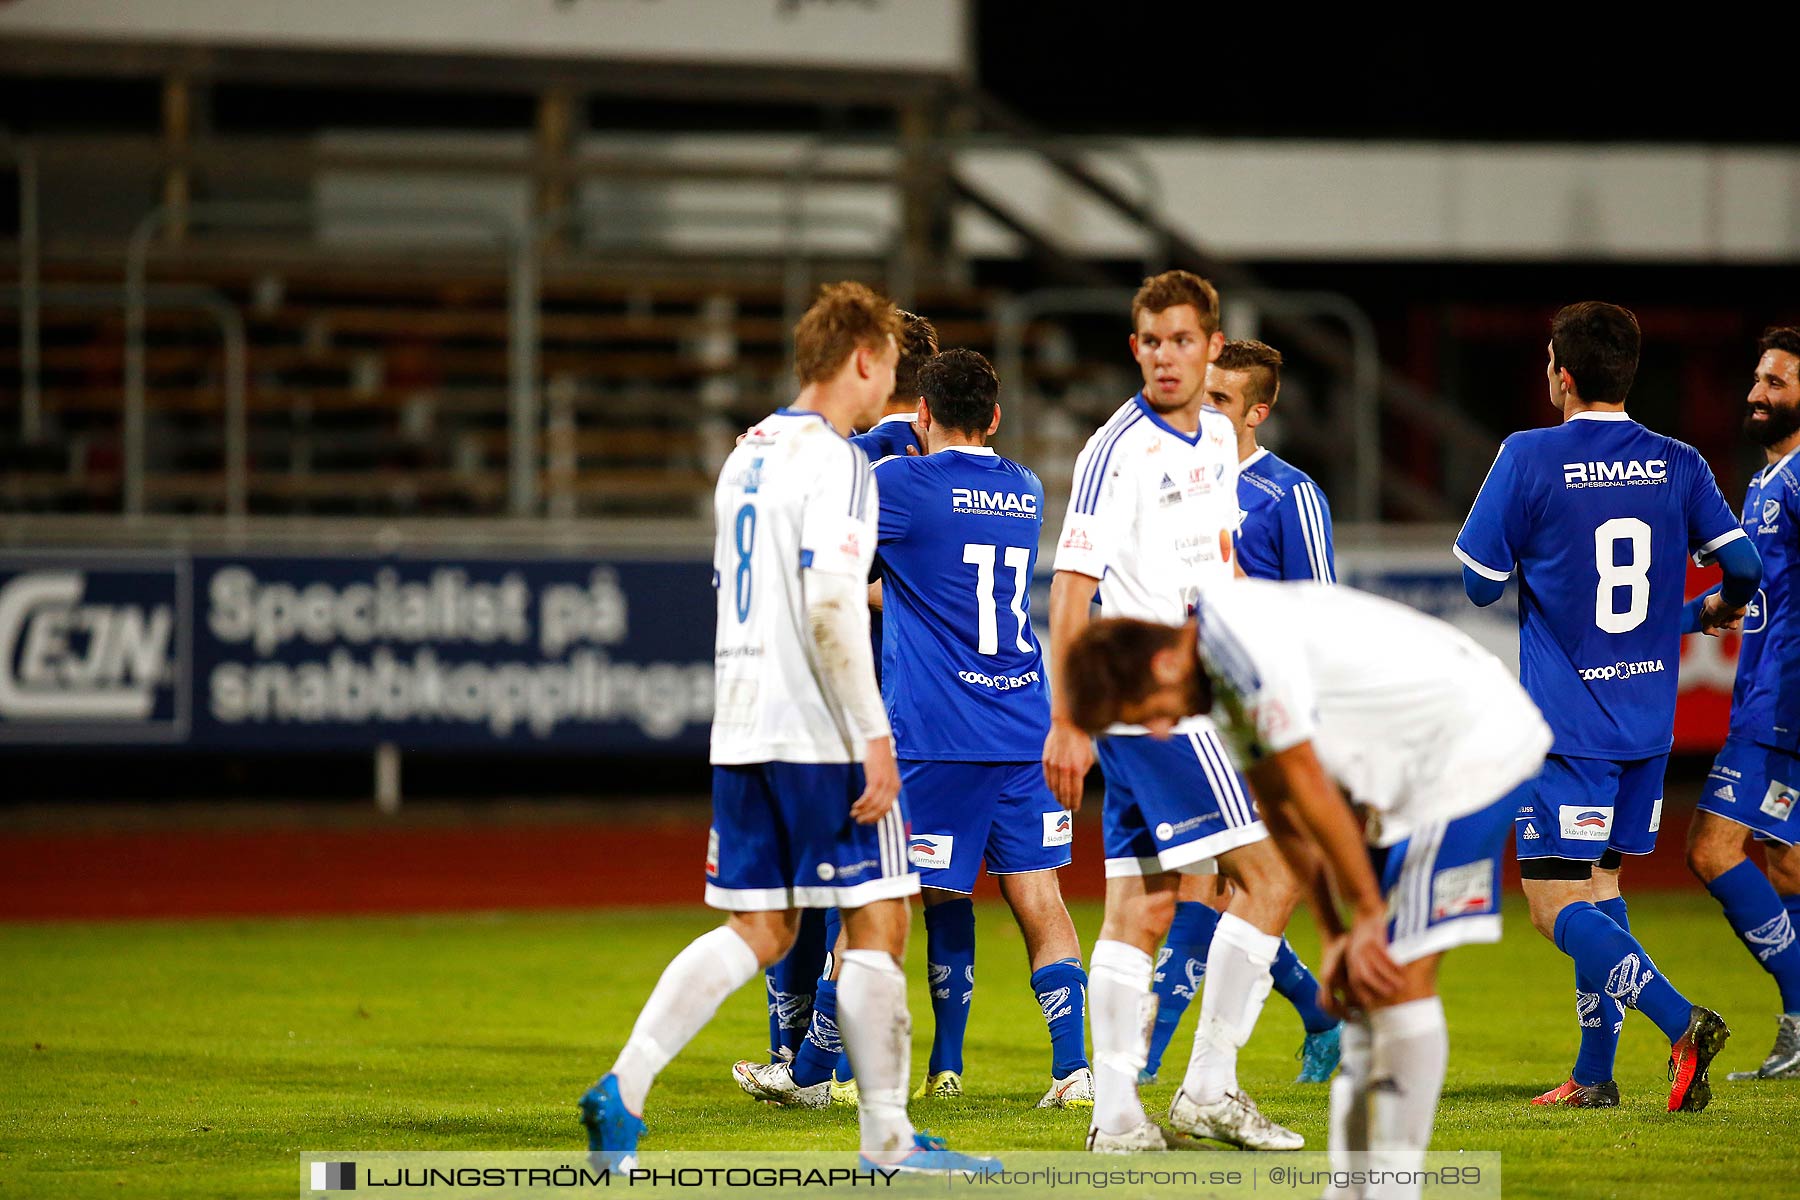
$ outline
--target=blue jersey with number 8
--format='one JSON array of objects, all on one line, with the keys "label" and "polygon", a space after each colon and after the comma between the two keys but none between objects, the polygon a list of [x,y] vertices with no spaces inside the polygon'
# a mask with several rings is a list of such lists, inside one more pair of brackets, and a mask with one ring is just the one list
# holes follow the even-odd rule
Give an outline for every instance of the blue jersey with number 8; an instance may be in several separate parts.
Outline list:
[{"label": "blue jersey with number 8", "polygon": [[1691,552],[1704,562],[1726,541],[1743,536],[1706,463],[1692,447],[1644,428],[1621,412],[1583,412],[1558,427],[1517,433],[1506,440],[1455,544],[1456,555],[1471,570],[1497,581],[1519,572],[1520,680],[1554,730],[1556,755],[1626,760],[1668,753],[1672,743],[1686,559]]},{"label": "blue jersey with number 8", "polygon": [[951,447],[927,456],[889,458],[873,468],[883,496],[878,535],[883,597],[883,689],[899,758],[973,762],[1030,762],[1038,759],[1050,724],[1040,648],[1030,622],[1030,591],[1041,527],[1043,487],[1032,471],[985,448]]}]

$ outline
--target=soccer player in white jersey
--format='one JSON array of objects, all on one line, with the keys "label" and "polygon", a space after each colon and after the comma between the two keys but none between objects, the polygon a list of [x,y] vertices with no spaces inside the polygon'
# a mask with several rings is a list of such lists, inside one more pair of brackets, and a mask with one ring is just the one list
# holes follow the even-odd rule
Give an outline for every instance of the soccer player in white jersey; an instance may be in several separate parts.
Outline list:
[{"label": "soccer player in white jersey", "polygon": [[[1181,873],[1220,869],[1236,886],[1207,956],[1207,980],[1190,1063],[1168,1118],[1179,1131],[1257,1149],[1297,1149],[1304,1139],[1265,1117],[1238,1087],[1236,1061],[1272,986],[1270,968],[1297,897],[1292,878],[1272,845],[1209,720],[1184,721],[1175,742],[1154,741],[1140,728],[1117,726],[1100,740],[1097,753],[1108,783],[1103,812],[1106,883],[1105,919],[1089,965],[1095,1109],[1087,1145],[1098,1152],[1166,1149],[1163,1130],[1146,1115],[1137,1091],[1154,1007],[1152,957],[1170,927]],[[1236,435],[1229,419],[1203,403],[1206,369],[1222,348],[1217,291],[1209,282],[1183,270],[1148,278],[1133,300],[1131,344],[1145,384],[1090,440],[1077,460],[1073,492],[1058,545],[1050,604],[1052,723],[1042,754],[1047,780],[1060,803],[1075,811],[1097,750],[1088,733],[1075,724],[1060,659],[1089,620],[1096,588],[1105,613],[1176,624],[1188,617],[1203,589],[1234,577],[1232,538],[1238,524]]]},{"label": "soccer player in white jersey", "polygon": [[[1166,739],[1189,714],[1219,711],[1221,731],[1255,787],[1263,817],[1299,879],[1326,939],[1321,972],[1334,1005],[1352,1013],[1342,1036],[1342,1070],[1331,1087],[1330,1142],[1334,1167],[1395,1173],[1369,1186],[1328,1192],[1344,1199],[1419,1195],[1416,1172],[1429,1142],[1448,1057],[1447,1027],[1435,984],[1439,961],[1450,947],[1500,938],[1500,864],[1516,806],[1553,742],[1550,728],[1507,668],[1457,629],[1398,604],[1339,586],[1240,580],[1203,592],[1195,620],[1178,627],[1131,620],[1097,621],[1073,646],[1064,664],[1078,725],[1096,732],[1118,721],[1136,722]],[[1347,928],[1338,910],[1339,898],[1353,913]]]},{"label": "soccer player in white jersey", "polygon": [[[1236,495],[1242,521],[1236,540],[1238,563],[1249,578],[1335,581],[1330,510],[1322,490],[1309,476],[1258,444],[1257,431],[1269,417],[1279,396],[1281,352],[1257,340],[1228,340],[1206,374],[1206,400],[1230,419],[1236,431],[1240,475]],[[1157,957],[1153,984],[1158,1006],[1142,1082],[1152,1082],[1183,1015],[1198,992],[1220,913],[1229,898],[1229,886],[1217,875],[1183,875],[1167,940]],[[1295,1008],[1305,1034],[1300,1053],[1302,1068],[1295,1082],[1324,1083],[1332,1076],[1340,1055],[1340,1021],[1320,1005],[1318,981],[1283,937],[1271,970],[1275,990]]]},{"label": "soccer player in white jersey", "polygon": [[840,1029],[859,1078],[862,1163],[909,1170],[998,1169],[997,1162],[949,1152],[941,1140],[915,1133],[904,1110],[911,1048],[903,959],[910,897],[920,887],[907,859],[898,774],[869,644],[866,588],[876,539],[878,499],[866,456],[844,437],[857,422],[869,420],[892,391],[901,327],[893,306],[859,283],[827,286],[795,330],[799,398],[758,423],[726,459],[715,494],[717,607],[713,811],[706,858],[706,902],[731,914],[725,924],[693,941],[666,968],[611,1069],[579,1102],[591,1149],[617,1168],[635,1162],[646,1095],[657,1074],[706,1023],[725,998],[789,950],[803,907],[842,908],[847,942],[839,983]]}]

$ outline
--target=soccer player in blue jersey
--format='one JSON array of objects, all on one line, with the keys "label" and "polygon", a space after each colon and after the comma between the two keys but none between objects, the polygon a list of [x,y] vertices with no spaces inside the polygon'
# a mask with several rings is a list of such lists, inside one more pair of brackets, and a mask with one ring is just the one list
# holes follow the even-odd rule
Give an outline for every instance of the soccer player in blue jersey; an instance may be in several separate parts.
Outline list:
[{"label": "soccer player in blue jersey", "polygon": [[[1243,519],[1235,540],[1239,564],[1250,579],[1335,581],[1329,505],[1317,484],[1305,473],[1258,445],[1257,430],[1269,417],[1279,395],[1281,352],[1257,340],[1229,340],[1205,373],[1208,403],[1229,417],[1236,430],[1240,472],[1236,495]],[[1157,959],[1152,989],[1159,1001],[1142,1081],[1153,1081],[1168,1045],[1205,976],[1207,957],[1229,887],[1219,875],[1182,875],[1169,936]],[[1271,970],[1275,990],[1295,1007],[1305,1031],[1298,1082],[1326,1082],[1339,1062],[1341,1022],[1321,1007],[1317,980],[1283,937]]]},{"label": "soccer player in blue jersey", "polygon": [[[1800,478],[1800,328],[1786,327],[1766,331],[1743,421],[1746,435],[1764,449],[1767,465],[1752,479],[1743,509],[1742,527],[1763,558],[1763,584],[1744,620],[1728,737],[1714,762],[1691,827],[1687,856],[1690,868],[1717,900],[1733,930],[1778,985],[1781,1008],[1774,1047],[1757,1070],[1730,1073],[1728,1079],[1800,1079],[1800,948],[1794,933],[1800,914],[1800,819],[1793,810],[1800,799],[1800,612]],[[1764,843],[1769,868],[1766,876],[1746,854],[1753,839]],[[1690,624],[1698,624],[1698,603],[1690,606]]]},{"label": "soccer player in blue jersey", "polygon": [[1515,816],[1515,842],[1533,925],[1575,962],[1582,1045],[1570,1078],[1532,1103],[1611,1108],[1619,1102],[1613,1067],[1625,1007],[1640,1010],[1671,1041],[1669,1111],[1699,1111],[1711,1098],[1706,1070],[1729,1034],[1722,1017],[1679,993],[1632,934],[1618,881],[1623,855],[1650,853],[1660,821],[1663,778],[1672,735],[1687,553],[1718,562],[1726,577],[1721,593],[1704,599],[1693,621],[1704,629],[1736,620],[1757,589],[1761,561],[1725,503],[1708,466],[1692,447],[1643,428],[1624,411],[1642,340],[1634,314],[1616,305],[1588,301],[1562,308],[1552,322],[1547,371],[1550,399],[1565,417],[1559,426],[1507,437],[1455,544],[1470,598],[1482,606],[1496,601],[1515,572],[1519,576],[1521,681],[1550,723],[1556,741],[1532,795]]},{"label": "soccer player in blue jersey", "polygon": [[[841,923],[836,909],[808,909],[803,911],[793,950],[765,972],[770,1030],[769,1063],[793,1062],[814,1022],[814,1009],[822,987],[826,1009],[818,1037],[829,1043],[839,1086],[831,1094],[842,1103],[856,1103],[848,1056],[842,1053],[836,1033],[836,1002],[835,965],[841,957]],[[920,368],[938,351],[937,333],[929,319],[897,308],[902,328],[894,389],[885,404],[882,417],[865,432],[849,438],[872,463],[890,455],[918,454],[920,445],[915,427]],[[877,609],[870,612],[871,639],[878,683],[881,671],[881,612]]]},{"label": "soccer player in blue jersey", "polygon": [[970,897],[982,866],[996,878],[1023,936],[1033,992],[1049,1025],[1053,1056],[1050,1085],[1039,1107],[1091,1107],[1093,1089],[1083,1035],[1086,979],[1074,926],[1060,895],[1057,870],[1071,862],[1072,821],[1047,788],[1038,756],[1050,723],[1040,647],[1031,626],[1029,590],[1041,531],[1043,486],[1031,471],[985,446],[1000,421],[997,377],[987,359],[971,350],[948,350],[923,367],[918,423],[927,440],[928,456],[886,458],[873,467],[885,498],[878,541],[884,626],[884,695],[896,737],[909,816],[912,862],[921,870],[935,1034],[927,1078],[915,1097],[962,1094],[963,1042],[974,985],[974,915]]}]

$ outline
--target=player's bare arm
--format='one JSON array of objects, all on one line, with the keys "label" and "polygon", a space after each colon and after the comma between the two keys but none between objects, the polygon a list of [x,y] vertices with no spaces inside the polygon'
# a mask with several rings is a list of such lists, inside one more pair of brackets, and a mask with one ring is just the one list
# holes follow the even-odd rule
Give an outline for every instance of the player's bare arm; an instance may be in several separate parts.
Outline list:
[{"label": "player's bare arm", "polygon": [[[1368,859],[1362,832],[1340,790],[1325,771],[1309,741],[1274,754],[1253,767],[1249,774],[1267,820],[1272,809],[1282,812],[1271,825],[1271,833],[1297,873],[1308,868],[1307,856],[1295,832],[1304,831],[1322,857],[1333,887],[1311,886],[1307,892],[1329,947],[1342,956],[1349,1001],[1364,1005],[1393,995],[1404,984],[1404,975],[1388,954],[1386,942],[1386,907]],[[1345,930],[1335,909],[1339,900],[1351,910],[1351,925]]]},{"label": "player's bare arm", "polygon": [[1057,571],[1051,588],[1049,665],[1052,696],[1051,729],[1044,746],[1043,761],[1047,784],[1063,807],[1072,812],[1080,809],[1084,781],[1096,758],[1092,740],[1071,718],[1071,702],[1066,690],[1063,667],[1069,646],[1089,623],[1091,602],[1100,581],[1092,576],[1072,571]]}]

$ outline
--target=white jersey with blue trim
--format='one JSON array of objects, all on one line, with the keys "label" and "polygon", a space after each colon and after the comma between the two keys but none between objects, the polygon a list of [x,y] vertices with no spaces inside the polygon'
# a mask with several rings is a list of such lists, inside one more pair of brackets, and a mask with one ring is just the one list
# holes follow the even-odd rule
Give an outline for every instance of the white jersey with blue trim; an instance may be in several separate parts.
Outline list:
[{"label": "white jersey with blue trim", "polygon": [[[756,423],[726,460],[715,491],[714,583],[717,593],[714,717],[710,761],[723,766],[766,762],[841,763],[861,761],[867,736],[831,696],[818,670],[808,624],[802,576],[809,569],[866,581],[876,546],[879,505],[876,485],[865,453],[845,439],[818,413],[783,408]],[[868,610],[858,607],[865,630]]]},{"label": "white jersey with blue trim", "polygon": [[[1186,621],[1203,589],[1235,577],[1227,550],[1239,523],[1236,431],[1227,416],[1208,406],[1202,408],[1197,431],[1192,436],[1176,430],[1151,409],[1141,393],[1125,403],[1089,440],[1076,462],[1071,499],[1059,539],[1054,569],[1081,573],[1100,579],[1099,598],[1105,616],[1134,618],[1174,625]],[[1209,723],[1201,719],[1177,727],[1183,732],[1207,728]],[[1138,727],[1117,726],[1108,733],[1144,732]]]},{"label": "white jersey with blue trim", "polygon": [[1214,687],[1216,717],[1222,737],[1246,771],[1261,759],[1310,741],[1322,764],[1355,803],[1371,811],[1368,839],[1377,846],[1394,846],[1422,824],[1453,819],[1484,808],[1536,774],[1553,736],[1536,706],[1506,666],[1455,627],[1394,602],[1345,587],[1245,579],[1207,590],[1199,605],[1199,657]]}]

